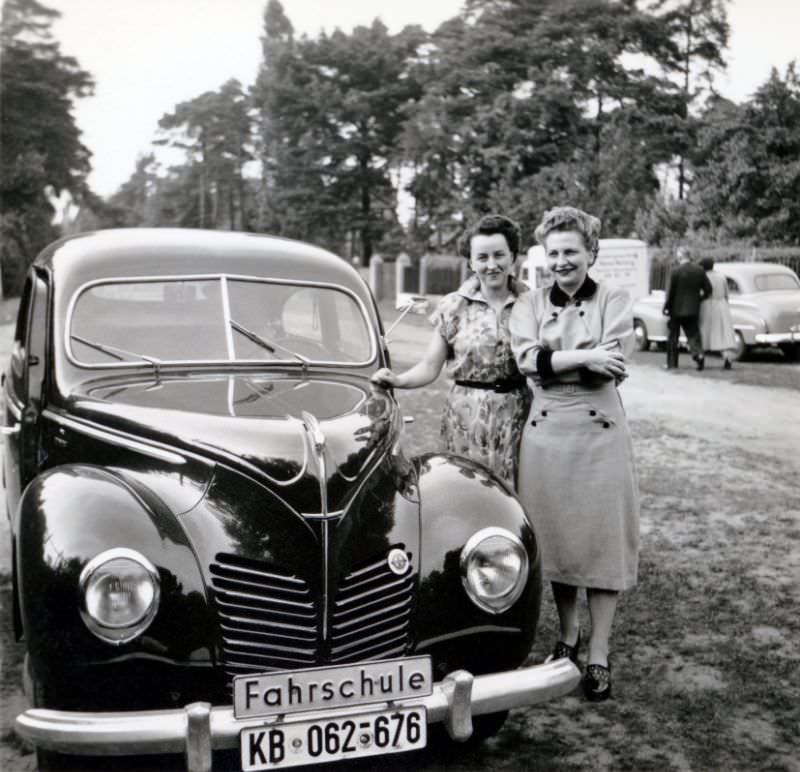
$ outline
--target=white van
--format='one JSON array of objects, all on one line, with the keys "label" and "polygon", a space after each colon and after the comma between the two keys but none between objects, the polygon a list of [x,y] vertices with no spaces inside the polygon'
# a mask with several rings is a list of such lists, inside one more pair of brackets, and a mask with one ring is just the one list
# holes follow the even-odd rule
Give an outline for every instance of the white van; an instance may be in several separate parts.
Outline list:
[{"label": "white van", "polygon": [[[632,239],[600,239],[598,257],[588,274],[596,280],[602,280],[628,290],[634,300],[649,295],[650,259],[645,241]],[[528,250],[527,259],[521,266],[519,278],[530,287],[550,286],[553,282],[552,275],[547,271],[544,249],[541,245],[535,245]]]}]

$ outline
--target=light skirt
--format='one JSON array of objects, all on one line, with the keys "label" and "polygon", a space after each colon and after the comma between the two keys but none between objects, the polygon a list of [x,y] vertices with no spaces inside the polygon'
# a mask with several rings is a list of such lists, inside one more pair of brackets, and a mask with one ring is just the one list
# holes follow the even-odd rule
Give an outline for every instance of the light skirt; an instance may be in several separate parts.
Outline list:
[{"label": "light skirt", "polygon": [[542,578],[575,586],[624,591],[635,585],[637,579],[639,540],[639,493],[630,434],[620,398],[613,381],[594,387],[579,384],[558,384],[548,389],[538,388],[522,435],[519,465],[519,496],[535,529],[542,553]]},{"label": "light skirt", "polygon": [[723,297],[718,299],[713,297],[701,303],[699,319],[700,332],[703,346],[706,351],[719,352],[735,348],[737,343],[730,310],[728,303]]}]

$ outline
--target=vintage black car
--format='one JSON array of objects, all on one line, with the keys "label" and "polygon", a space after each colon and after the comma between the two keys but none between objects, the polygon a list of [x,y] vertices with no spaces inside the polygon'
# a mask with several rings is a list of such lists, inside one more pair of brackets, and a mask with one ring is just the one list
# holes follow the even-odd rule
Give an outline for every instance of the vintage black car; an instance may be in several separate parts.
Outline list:
[{"label": "vintage black car", "polygon": [[410,750],[425,745],[428,725],[439,721],[456,741],[499,728],[506,710],[564,695],[578,683],[578,670],[567,660],[520,669],[533,643],[541,592],[537,540],[515,495],[484,468],[463,458],[433,453],[409,459],[402,450],[403,417],[392,394],[370,384],[370,375],[390,360],[374,298],[355,268],[331,253],[299,242],[250,234],[164,229],[128,229],[77,235],[52,244],[36,259],[24,285],[10,364],[4,376],[4,480],[13,541],[14,623],[26,647],[25,688],[32,706],[16,719],[16,732],[36,745],[41,764],[66,766],[72,756],[183,753],[189,770],[210,770],[215,750],[240,748],[242,769],[255,770]]}]

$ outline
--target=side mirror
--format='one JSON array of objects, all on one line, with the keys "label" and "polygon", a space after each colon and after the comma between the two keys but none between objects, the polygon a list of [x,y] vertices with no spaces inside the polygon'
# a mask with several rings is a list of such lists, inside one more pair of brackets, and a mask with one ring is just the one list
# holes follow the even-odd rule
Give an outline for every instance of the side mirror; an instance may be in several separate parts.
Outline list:
[{"label": "side mirror", "polygon": [[426,297],[418,295],[413,295],[408,297],[399,308],[401,312],[385,333],[384,338],[387,343],[389,340],[389,336],[392,331],[398,324],[408,313],[423,314],[427,313],[430,306],[430,302]]}]

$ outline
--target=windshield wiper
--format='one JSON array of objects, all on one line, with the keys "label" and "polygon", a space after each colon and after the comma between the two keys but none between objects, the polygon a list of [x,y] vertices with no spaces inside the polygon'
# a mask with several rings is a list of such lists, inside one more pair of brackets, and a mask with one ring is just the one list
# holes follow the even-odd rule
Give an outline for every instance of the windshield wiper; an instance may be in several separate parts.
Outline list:
[{"label": "windshield wiper", "polygon": [[241,334],[255,344],[273,354],[276,354],[276,349],[280,349],[296,359],[302,364],[303,372],[305,374],[310,363],[309,359],[276,342],[264,338],[245,327],[233,319],[230,319],[230,324],[233,330]]},{"label": "windshield wiper", "polygon": [[77,335],[73,334],[69,337],[75,341],[106,354],[120,361],[125,361],[126,358],[138,358],[152,365],[157,377],[159,374],[159,368],[162,362],[157,358],[134,352],[107,344],[92,341]]}]

